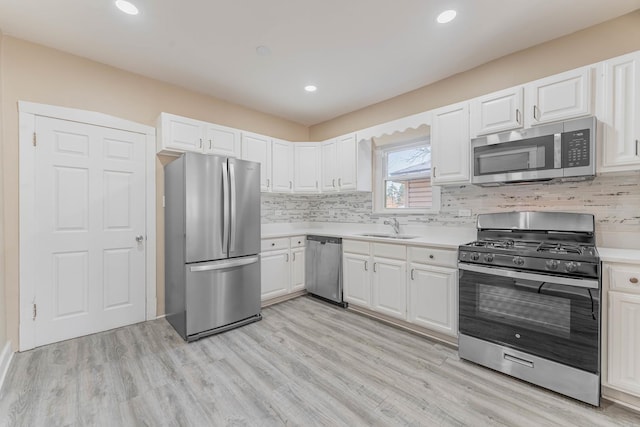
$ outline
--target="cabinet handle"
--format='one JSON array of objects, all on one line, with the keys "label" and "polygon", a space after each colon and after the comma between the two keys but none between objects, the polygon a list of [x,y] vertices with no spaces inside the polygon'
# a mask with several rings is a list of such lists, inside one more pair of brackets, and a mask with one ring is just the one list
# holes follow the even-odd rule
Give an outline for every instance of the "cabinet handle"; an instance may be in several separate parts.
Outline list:
[{"label": "cabinet handle", "polygon": [[539,120],[537,116],[537,114],[536,114],[538,109],[536,105],[534,105],[533,108],[533,117],[535,120]]},{"label": "cabinet handle", "polygon": [[292,181],[289,181],[289,187],[291,190],[293,185]]},{"label": "cabinet handle", "polygon": [[201,137],[199,140],[199,148],[203,148],[203,140]]},{"label": "cabinet handle", "polygon": [[629,279],[630,283],[635,284],[639,283],[638,282],[638,278],[634,277],[633,277]]},{"label": "cabinet handle", "polygon": [[368,261],[365,260],[364,265],[364,270],[367,271],[368,271]]},{"label": "cabinet handle", "polygon": [[432,254],[430,254],[429,257],[430,259],[434,259],[434,255]]},{"label": "cabinet handle", "polygon": [[287,252],[286,257],[286,262],[289,262],[289,255]]},{"label": "cabinet handle", "polygon": [[415,269],[412,268],[411,271],[411,280],[414,280],[414,273]]},{"label": "cabinet handle", "polygon": [[635,142],[635,155],[638,156],[639,154],[639,144],[640,140],[636,139]]},{"label": "cabinet handle", "polygon": [[271,179],[267,178],[267,188],[271,187],[270,186],[270,180]]},{"label": "cabinet handle", "polygon": [[299,244],[301,244],[301,241],[296,242]]},{"label": "cabinet handle", "polygon": [[338,186],[341,187],[341,178],[338,178]]},{"label": "cabinet handle", "polygon": [[332,185],[335,189],[336,185],[335,182],[335,178],[333,178],[332,181]]},{"label": "cabinet handle", "polygon": [[522,124],[521,121],[521,114],[519,109],[516,109],[516,121],[518,124]]},{"label": "cabinet handle", "polygon": [[296,252],[292,253],[292,261],[296,262],[295,261],[295,253]]},{"label": "cabinet handle", "polygon": [[212,141],[213,140],[209,139],[209,148],[211,151],[212,147]]},{"label": "cabinet handle", "polygon": [[377,272],[376,267],[377,262],[374,262],[373,265],[373,271],[374,273]]},{"label": "cabinet handle", "polygon": [[271,243],[271,246],[275,246],[275,243]]},{"label": "cabinet handle", "polygon": [[432,177],[435,178],[436,176],[436,168],[434,165],[432,168]]}]

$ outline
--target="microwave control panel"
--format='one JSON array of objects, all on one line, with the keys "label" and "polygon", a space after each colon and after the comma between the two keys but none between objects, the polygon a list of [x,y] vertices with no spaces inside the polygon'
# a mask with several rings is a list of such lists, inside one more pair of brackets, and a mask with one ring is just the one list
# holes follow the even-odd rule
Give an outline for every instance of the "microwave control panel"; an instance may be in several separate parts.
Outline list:
[{"label": "microwave control panel", "polygon": [[566,132],[562,134],[562,167],[565,168],[574,167],[589,166],[591,162],[590,157],[590,145],[591,141],[589,128],[582,130]]}]

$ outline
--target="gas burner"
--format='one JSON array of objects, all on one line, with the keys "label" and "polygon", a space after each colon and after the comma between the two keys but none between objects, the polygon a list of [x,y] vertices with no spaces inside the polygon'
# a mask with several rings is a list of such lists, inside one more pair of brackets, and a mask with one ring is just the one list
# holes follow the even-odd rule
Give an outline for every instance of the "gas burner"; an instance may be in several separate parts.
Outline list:
[{"label": "gas burner", "polygon": [[505,248],[503,249],[513,248],[515,243],[513,239],[505,239],[503,240],[483,240],[477,241],[472,243],[473,246],[491,248]]},{"label": "gas burner", "polygon": [[554,254],[575,254],[582,255],[583,252],[580,246],[571,244],[551,242],[542,242],[535,251],[540,252],[546,252]]}]

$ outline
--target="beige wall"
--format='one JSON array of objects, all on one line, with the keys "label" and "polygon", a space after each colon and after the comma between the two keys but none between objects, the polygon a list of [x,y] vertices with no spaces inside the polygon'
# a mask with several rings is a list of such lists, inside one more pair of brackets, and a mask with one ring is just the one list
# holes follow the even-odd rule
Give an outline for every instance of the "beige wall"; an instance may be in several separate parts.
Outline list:
[{"label": "beige wall", "polygon": [[[7,339],[6,316],[5,275],[5,249],[3,212],[4,210],[3,174],[0,172],[0,352],[4,349]],[[0,165],[3,164],[3,143],[4,138],[3,129],[3,107],[1,101],[0,103]],[[3,51],[3,44],[4,38],[2,32],[0,32],[0,65],[2,63]],[[2,67],[0,66],[0,102],[2,98],[3,90]]]},{"label": "beige wall", "polygon": [[640,9],[621,17],[519,52],[498,59],[470,70],[432,84],[317,125],[311,126],[309,131],[311,140],[319,141],[367,127],[468,99],[481,95],[596,62],[640,49]]},{"label": "beige wall", "polygon": [[[4,279],[6,303],[1,306],[6,308],[6,329],[8,338],[16,349],[18,344],[19,286],[18,137],[18,120],[17,101],[21,100],[101,112],[152,126],[160,112],[164,111],[290,140],[308,140],[307,127],[273,116],[245,108],[208,96],[192,92],[178,87],[25,41],[5,36],[0,65],[4,90],[1,98],[5,125],[2,140],[3,157],[2,164],[4,179],[4,244],[6,259]],[[158,266],[158,313],[164,312],[163,295],[163,264],[160,256]],[[163,254],[162,211],[158,208],[158,253]],[[162,183],[162,166],[159,158],[156,164],[158,182]],[[4,320],[0,320],[0,326],[4,330]],[[0,318],[4,318],[1,308]],[[161,195],[161,184],[158,189]]]}]

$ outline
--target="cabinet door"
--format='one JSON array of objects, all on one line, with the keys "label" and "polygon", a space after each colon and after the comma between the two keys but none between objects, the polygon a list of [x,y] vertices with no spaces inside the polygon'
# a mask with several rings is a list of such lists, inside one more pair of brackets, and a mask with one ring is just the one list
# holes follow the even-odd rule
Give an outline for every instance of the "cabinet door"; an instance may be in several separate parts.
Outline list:
[{"label": "cabinet door", "polygon": [[370,256],[348,253],[344,253],[343,258],[343,297],[345,301],[363,307],[370,307],[371,303],[370,264]]},{"label": "cabinet door", "polygon": [[341,191],[353,191],[357,189],[358,164],[357,163],[357,142],[355,134],[351,134],[338,138],[337,143],[337,166],[338,186]]},{"label": "cabinet door", "polygon": [[591,113],[592,106],[591,75],[591,68],[585,67],[578,69],[552,76],[525,85],[525,127],[587,115]]},{"label": "cabinet door", "polygon": [[255,134],[243,133],[242,136],[242,159],[252,161],[259,162],[261,165],[261,191],[266,192],[271,191],[271,165],[272,161],[271,152],[271,139],[265,136]]},{"label": "cabinet door", "polygon": [[304,246],[299,248],[293,249],[291,251],[291,292],[301,291],[305,289],[305,250]]},{"label": "cabinet door", "polygon": [[470,152],[469,117],[468,103],[461,103],[436,110],[433,114],[432,141],[432,180],[434,185],[461,183],[468,183],[470,178],[469,162]]},{"label": "cabinet door", "polygon": [[299,192],[316,193],[319,192],[321,147],[320,143],[293,143],[295,156],[294,163],[294,191]]},{"label": "cabinet door", "polygon": [[322,192],[333,192],[338,191],[338,170],[337,145],[337,139],[333,139],[323,142],[321,145],[321,186]]},{"label": "cabinet door", "polygon": [[289,293],[290,285],[290,281],[289,250],[280,250],[282,251],[265,252],[261,254],[261,298],[263,301]]},{"label": "cabinet door", "polygon": [[640,295],[617,292],[609,292],[608,359],[608,381],[611,386],[635,395],[640,396]]},{"label": "cabinet door", "polygon": [[474,99],[470,102],[470,118],[471,136],[476,136],[516,129],[523,127],[523,87],[516,87],[497,92]]},{"label": "cabinet door", "polygon": [[417,264],[410,264],[408,320],[418,325],[453,336],[457,336],[457,270],[453,269]]},{"label": "cabinet door", "polygon": [[164,149],[178,153],[187,152],[203,152],[204,123],[196,120],[164,113],[161,120],[162,126],[162,141]]},{"label": "cabinet door", "polygon": [[281,140],[274,139],[272,142],[272,176],[273,182],[272,187],[272,191],[277,192],[283,192],[288,193],[293,191],[293,176],[294,164],[292,144],[290,142]]},{"label": "cabinet door", "polygon": [[631,54],[609,60],[604,62],[601,79],[599,83],[603,86],[601,91],[602,97],[599,103],[598,119],[603,126],[602,164],[601,171],[613,171],[634,170],[640,168],[640,52],[635,52]]},{"label": "cabinet door", "polygon": [[240,132],[235,129],[217,125],[209,124],[206,127],[206,137],[204,143],[204,153],[219,155],[230,157],[241,158],[241,149]]},{"label": "cabinet door", "polygon": [[406,262],[402,261],[373,257],[372,304],[372,309],[393,317],[402,319],[406,319]]}]

